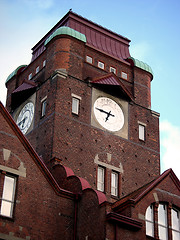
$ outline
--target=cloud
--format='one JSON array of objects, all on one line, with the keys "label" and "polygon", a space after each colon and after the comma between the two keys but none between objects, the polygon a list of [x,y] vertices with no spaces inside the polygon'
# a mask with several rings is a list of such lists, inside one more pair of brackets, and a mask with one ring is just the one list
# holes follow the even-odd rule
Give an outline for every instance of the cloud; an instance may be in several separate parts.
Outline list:
[{"label": "cloud", "polygon": [[130,49],[131,55],[132,56],[135,58],[136,58],[142,61],[146,61],[147,56],[148,57],[151,50],[151,47],[147,42],[143,41],[145,42],[140,42],[136,44],[132,44]]},{"label": "cloud", "polygon": [[171,123],[167,121],[164,121],[160,123],[161,149],[161,165],[162,171],[166,170],[168,168],[172,168],[179,179],[180,177],[180,127],[175,126],[171,124]]}]

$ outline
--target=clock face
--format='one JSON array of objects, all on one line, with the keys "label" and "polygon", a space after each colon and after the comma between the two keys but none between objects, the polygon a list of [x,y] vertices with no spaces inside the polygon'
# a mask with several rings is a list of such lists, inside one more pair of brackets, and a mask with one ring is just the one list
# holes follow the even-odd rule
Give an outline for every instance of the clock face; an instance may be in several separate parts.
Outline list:
[{"label": "clock face", "polygon": [[16,122],[19,127],[23,133],[24,134],[26,133],[30,126],[32,122],[34,114],[34,104],[32,102],[28,102],[22,109],[19,114]]},{"label": "clock face", "polygon": [[94,104],[94,114],[96,118],[100,125],[104,127],[106,129],[113,132],[118,131],[123,127],[124,123],[124,116],[123,112],[121,108],[116,102],[109,98],[105,97],[101,97],[97,99]]}]

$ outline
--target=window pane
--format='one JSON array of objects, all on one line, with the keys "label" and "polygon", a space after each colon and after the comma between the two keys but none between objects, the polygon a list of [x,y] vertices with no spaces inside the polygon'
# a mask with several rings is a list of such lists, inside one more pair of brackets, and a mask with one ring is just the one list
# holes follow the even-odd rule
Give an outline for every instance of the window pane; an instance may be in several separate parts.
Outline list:
[{"label": "window pane", "polygon": [[148,207],[146,211],[146,217],[145,215],[146,220],[148,220],[152,222],[153,222],[153,206],[152,205]]},{"label": "window pane", "polygon": [[159,203],[158,212],[158,224],[160,224],[164,226],[167,226],[167,216],[166,205],[160,204]]},{"label": "window pane", "polygon": [[72,113],[78,114],[79,112],[79,99],[75,98],[72,98]]},{"label": "window pane", "polygon": [[3,191],[3,195],[2,198],[7,200],[11,201],[13,200],[14,188],[15,179],[11,177],[5,176],[4,183]]},{"label": "window pane", "polygon": [[119,195],[118,194],[118,174],[114,172],[112,172],[111,177],[111,194],[115,196]]},{"label": "window pane", "polygon": [[146,235],[154,237],[154,224],[151,222],[146,221]]},{"label": "window pane", "polygon": [[179,240],[180,238],[180,233],[178,232],[172,231],[172,240]]},{"label": "window pane", "polygon": [[97,185],[97,189],[100,191],[104,191],[104,168],[98,167],[98,174]]},{"label": "window pane", "polygon": [[171,214],[172,216],[172,228],[175,230],[180,231],[180,227],[179,224],[180,226],[179,216],[179,212],[177,210],[173,209],[172,210]]},{"label": "window pane", "polygon": [[1,205],[1,215],[8,216],[6,217],[11,217],[12,215],[12,203],[11,202],[7,202],[2,200]]},{"label": "window pane", "polygon": [[42,116],[46,115],[45,114],[46,108],[47,100],[44,100],[42,103]]},{"label": "window pane", "polygon": [[86,56],[86,60],[87,62],[92,64],[92,57],[88,56]]},{"label": "window pane", "polygon": [[159,228],[159,239],[162,240],[168,240],[168,235],[167,228],[165,227],[159,226],[158,230]]}]

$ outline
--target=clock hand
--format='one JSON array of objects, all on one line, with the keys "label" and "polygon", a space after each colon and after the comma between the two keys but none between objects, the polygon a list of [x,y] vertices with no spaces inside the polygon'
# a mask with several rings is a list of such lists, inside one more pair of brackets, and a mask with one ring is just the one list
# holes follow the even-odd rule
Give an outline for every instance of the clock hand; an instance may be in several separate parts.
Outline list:
[{"label": "clock hand", "polygon": [[115,117],[115,115],[111,114],[111,111],[108,112],[102,109],[96,107],[97,111],[98,109],[99,111],[104,113],[108,115],[107,116],[105,120],[105,123],[109,118],[109,116]]},{"label": "clock hand", "polygon": [[25,121],[27,118],[26,116],[23,120],[20,120],[22,121],[18,123],[19,128],[21,125],[22,124],[23,124],[22,127],[23,129]]},{"label": "clock hand", "polygon": [[107,112],[107,118],[106,116],[105,123],[109,118],[109,116],[115,117],[115,115],[111,114],[111,112],[110,110],[108,114]]}]

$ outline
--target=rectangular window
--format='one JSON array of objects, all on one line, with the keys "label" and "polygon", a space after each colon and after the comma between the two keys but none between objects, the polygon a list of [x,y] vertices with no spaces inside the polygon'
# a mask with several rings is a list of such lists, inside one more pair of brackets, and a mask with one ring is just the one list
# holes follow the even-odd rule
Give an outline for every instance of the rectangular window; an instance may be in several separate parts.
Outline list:
[{"label": "rectangular window", "polygon": [[116,68],[112,67],[110,67],[110,72],[111,72],[115,74],[116,74]]},{"label": "rectangular window", "polygon": [[32,73],[30,73],[28,77],[28,80],[31,80],[32,78]]},{"label": "rectangular window", "polygon": [[102,69],[104,69],[104,63],[100,61],[98,61],[98,67]]},{"label": "rectangular window", "polygon": [[122,71],[121,74],[121,78],[125,79],[126,81],[128,78],[128,74]]},{"label": "rectangular window", "polygon": [[98,166],[97,181],[97,190],[102,191],[100,192],[104,192],[105,178],[105,169],[102,167]]},{"label": "rectangular window", "polygon": [[46,60],[44,60],[43,63],[43,67],[47,66],[46,65]]},{"label": "rectangular window", "polygon": [[154,237],[154,210],[153,205],[150,205],[146,210],[145,221],[146,219],[146,235],[153,237]]},{"label": "rectangular window", "polygon": [[36,75],[39,71],[39,65],[36,69]]},{"label": "rectangular window", "polygon": [[77,116],[79,113],[79,104],[80,100],[77,98],[73,97],[72,100],[72,113],[76,114]]},{"label": "rectangular window", "polygon": [[1,203],[0,214],[7,217],[12,217],[13,215],[14,201],[15,193],[16,181],[16,177],[9,176],[5,175],[4,179],[3,192],[1,200]]},{"label": "rectangular window", "polygon": [[41,117],[45,116],[47,103],[47,97],[46,97],[42,99],[41,102]]},{"label": "rectangular window", "polygon": [[87,55],[86,58],[86,62],[93,64],[92,63],[92,57],[91,57]]},{"label": "rectangular window", "polygon": [[118,196],[118,173],[116,172],[112,172],[111,175],[111,195],[116,196]]},{"label": "rectangular window", "polygon": [[139,124],[139,140],[145,141],[145,126],[141,124]]}]

